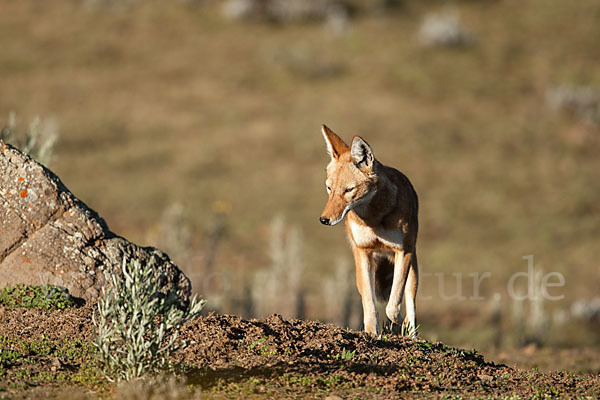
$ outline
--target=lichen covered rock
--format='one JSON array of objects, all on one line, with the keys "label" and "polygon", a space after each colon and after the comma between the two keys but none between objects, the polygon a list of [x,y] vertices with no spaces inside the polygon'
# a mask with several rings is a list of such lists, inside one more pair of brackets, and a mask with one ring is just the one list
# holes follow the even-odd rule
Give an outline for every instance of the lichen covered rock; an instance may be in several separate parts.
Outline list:
[{"label": "lichen covered rock", "polygon": [[17,149],[0,141],[0,288],[20,284],[36,285],[51,284],[67,287],[72,295],[87,300],[95,300],[109,273],[118,273],[124,258],[148,262],[153,258],[156,269],[156,279],[162,279],[164,290],[174,289],[186,300],[189,296],[191,288],[189,280],[169,258],[166,254],[152,247],[140,247],[111,232],[104,220],[69,191],[55,174]]}]

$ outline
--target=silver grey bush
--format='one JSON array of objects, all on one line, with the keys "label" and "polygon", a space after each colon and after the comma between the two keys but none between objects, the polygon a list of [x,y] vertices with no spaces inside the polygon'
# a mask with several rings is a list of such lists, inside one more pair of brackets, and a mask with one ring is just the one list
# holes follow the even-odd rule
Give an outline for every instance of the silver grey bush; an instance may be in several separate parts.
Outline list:
[{"label": "silver grey bush", "polygon": [[595,124],[600,124],[600,89],[590,86],[573,86],[563,85],[551,88],[547,91],[546,98],[548,105],[555,110],[562,110],[570,112],[583,122]]},{"label": "silver grey bush", "polygon": [[54,147],[58,138],[58,123],[52,118],[42,121],[40,117],[35,117],[27,129],[22,135],[17,132],[16,114],[14,111],[9,113],[8,123],[0,130],[0,140],[11,144],[41,163],[47,166],[51,163],[53,157]]},{"label": "silver grey bush", "polygon": [[418,32],[418,38],[421,44],[427,47],[458,47],[472,44],[474,40],[473,35],[463,24],[458,10],[448,8],[436,13],[427,13],[424,17]]},{"label": "silver grey bush", "polygon": [[200,300],[195,296],[188,302],[181,299],[174,290],[164,294],[159,292],[160,280],[155,276],[156,272],[153,261],[143,264],[136,260],[128,261],[124,259],[121,274],[110,275],[110,279],[98,301],[98,314],[93,316],[96,329],[96,346],[107,377],[113,381],[129,380],[148,375],[156,374],[172,366],[169,358],[173,352],[184,347],[186,343],[178,340],[179,331],[188,322],[198,317],[206,301]]}]

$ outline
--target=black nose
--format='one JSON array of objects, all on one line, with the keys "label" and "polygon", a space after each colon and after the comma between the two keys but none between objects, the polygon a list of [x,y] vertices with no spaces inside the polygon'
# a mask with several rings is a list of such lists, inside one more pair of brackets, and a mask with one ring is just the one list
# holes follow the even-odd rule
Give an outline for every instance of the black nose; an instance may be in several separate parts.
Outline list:
[{"label": "black nose", "polygon": [[320,217],[319,221],[323,224],[326,225],[330,225],[330,220],[328,218]]}]

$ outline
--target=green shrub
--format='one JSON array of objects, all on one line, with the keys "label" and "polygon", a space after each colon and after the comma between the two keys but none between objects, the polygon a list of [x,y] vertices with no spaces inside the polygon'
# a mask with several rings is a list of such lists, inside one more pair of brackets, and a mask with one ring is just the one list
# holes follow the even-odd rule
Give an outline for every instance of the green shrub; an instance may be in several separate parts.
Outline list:
[{"label": "green shrub", "polygon": [[0,291],[0,305],[8,309],[21,308],[37,308],[52,311],[50,310],[64,309],[76,305],[75,299],[69,294],[67,288],[50,285],[32,286],[18,285],[14,287],[6,287]]},{"label": "green shrub", "polygon": [[153,375],[171,367],[170,356],[173,352],[185,346],[184,342],[178,340],[178,335],[183,325],[199,316],[205,302],[194,297],[188,302],[180,298],[174,290],[165,294],[159,292],[160,280],[157,279],[153,261],[143,265],[138,260],[124,261],[122,265],[122,274],[111,275],[111,280],[104,290],[98,301],[98,315],[93,315],[97,334],[95,343],[107,378],[114,381],[129,380],[149,374]]}]

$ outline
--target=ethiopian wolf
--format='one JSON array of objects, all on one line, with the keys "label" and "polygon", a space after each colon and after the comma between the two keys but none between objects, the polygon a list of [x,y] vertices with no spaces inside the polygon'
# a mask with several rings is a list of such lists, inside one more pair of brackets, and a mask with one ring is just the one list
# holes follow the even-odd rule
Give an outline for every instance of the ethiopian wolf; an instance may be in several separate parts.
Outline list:
[{"label": "ethiopian wolf", "polygon": [[416,336],[416,296],[418,284],[418,271],[416,249],[418,225],[418,197],[407,176],[395,169],[384,165],[376,159],[370,146],[359,136],[354,137],[350,146],[323,124],[322,131],[331,160],[327,167],[326,187],[329,197],[320,219],[321,224],[334,226],[345,218],[346,229],[355,259],[356,269],[356,283],[362,299],[365,332],[379,333],[379,326],[376,300],[387,301],[386,316],[395,324],[401,324],[401,304],[405,293],[406,315],[405,321],[412,336]]}]

